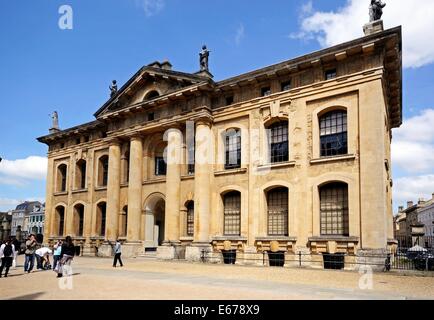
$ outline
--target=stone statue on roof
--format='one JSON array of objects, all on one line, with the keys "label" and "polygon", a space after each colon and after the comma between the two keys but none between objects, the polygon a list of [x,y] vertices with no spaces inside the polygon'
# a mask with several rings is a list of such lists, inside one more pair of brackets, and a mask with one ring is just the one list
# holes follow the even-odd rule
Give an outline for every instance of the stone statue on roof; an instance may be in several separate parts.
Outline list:
[{"label": "stone statue on roof", "polygon": [[209,64],[208,66],[209,55],[210,51],[207,48],[205,44],[202,48],[202,51],[199,53],[200,57],[200,71],[209,71]]},{"label": "stone statue on roof", "polygon": [[370,22],[375,22],[373,21],[381,20],[381,18],[383,14],[383,9],[386,5],[384,2],[383,4],[381,0],[371,0],[371,4],[369,8],[370,18]]},{"label": "stone statue on roof", "polygon": [[50,115],[52,119],[52,129],[59,129],[59,126],[58,115],[57,111],[55,111]]},{"label": "stone statue on roof", "polygon": [[111,86],[110,84],[109,88],[111,92],[111,97],[113,97],[117,92],[118,91],[117,82],[116,80],[113,80]]}]

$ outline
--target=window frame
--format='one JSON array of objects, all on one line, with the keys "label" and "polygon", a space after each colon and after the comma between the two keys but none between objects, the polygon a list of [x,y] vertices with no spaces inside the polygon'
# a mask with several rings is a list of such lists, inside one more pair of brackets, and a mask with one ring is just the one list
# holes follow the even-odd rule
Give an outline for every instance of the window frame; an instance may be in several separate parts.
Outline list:
[{"label": "window frame", "polygon": [[[342,182],[332,182],[321,185],[318,190],[319,194],[319,231],[321,236],[338,236],[349,237],[349,221],[350,217],[349,204],[349,184]],[[339,207],[339,199],[340,194],[342,201],[340,201],[341,209]],[[323,198],[328,197],[328,202]]]},{"label": "window frame", "polygon": [[[276,187],[271,189],[266,192],[266,198],[267,220],[267,236],[281,236],[285,237],[289,236],[289,189],[286,187]],[[280,212],[275,208],[280,206]],[[277,201],[278,199],[278,203],[272,203],[272,201]],[[270,199],[272,195],[275,199]],[[279,224],[279,220],[281,221]]]},{"label": "window frame", "polygon": [[241,217],[242,211],[241,192],[234,190],[235,191],[230,191],[226,193],[222,196],[223,204],[223,236],[241,236]]},{"label": "window frame", "polygon": [[284,163],[289,161],[289,121],[285,119],[277,121],[267,126],[268,137],[269,159],[270,164]]},{"label": "window frame", "polygon": [[[226,130],[224,135],[225,141],[225,162],[224,166],[225,170],[236,169],[241,168],[242,148],[242,143],[241,130],[238,128],[231,128]],[[236,156],[237,163],[230,163],[231,157],[234,153]]]},{"label": "window frame", "polygon": [[318,116],[319,144],[319,156],[322,158],[338,156],[344,155],[348,155],[348,114],[347,110],[339,109],[335,109],[322,114]]}]

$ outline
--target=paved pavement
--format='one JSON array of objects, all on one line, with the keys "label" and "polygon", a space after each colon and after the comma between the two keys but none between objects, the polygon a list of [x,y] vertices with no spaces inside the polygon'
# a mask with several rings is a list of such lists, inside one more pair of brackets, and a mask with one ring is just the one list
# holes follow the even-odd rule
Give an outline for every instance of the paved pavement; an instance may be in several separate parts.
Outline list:
[{"label": "paved pavement", "polygon": [[[217,299],[240,300],[260,299],[271,300],[279,299],[283,300],[306,299],[322,300],[345,299],[434,299],[434,277],[405,276],[393,274],[373,274],[372,289],[360,290],[360,281],[365,288],[369,279],[355,272],[301,269],[273,268],[224,265],[207,265],[182,262],[163,262],[138,258],[124,260],[125,267],[112,268],[110,259],[81,257],[76,257],[73,263],[73,277],[58,279],[53,271],[40,271],[25,275],[22,267],[12,270],[9,277],[0,279],[1,297],[8,299],[117,299],[167,300],[171,299],[212,300]],[[17,263],[20,267],[23,263],[22,255]]]}]

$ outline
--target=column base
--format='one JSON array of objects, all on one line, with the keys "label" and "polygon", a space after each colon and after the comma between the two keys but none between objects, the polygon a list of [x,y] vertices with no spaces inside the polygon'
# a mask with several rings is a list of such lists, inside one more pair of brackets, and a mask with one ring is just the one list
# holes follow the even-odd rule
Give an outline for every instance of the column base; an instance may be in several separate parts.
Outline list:
[{"label": "column base", "polygon": [[202,261],[202,258],[205,258],[212,253],[213,250],[211,244],[207,243],[193,243],[185,248],[185,258],[187,261],[196,262]]},{"label": "column base", "polygon": [[83,247],[82,255],[85,256],[89,257],[92,256],[96,256],[96,250],[94,246],[89,243],[85,243]]},{"label": "column base", "polygon": [[162,246],[158,246],[157,251],[157,259],[162,260],[167,260],[184,259],[185,255],[185,249],[183,248],[182,247],[180,242],[176,242],[170,241],[172,242],[164,242]]},{"label": "column base", "polygon": [[388,253],[386,249],[361,249],[357,251],[356,260],[356,270],[365,270],[370,268],[373,271],[379,271],[381,272],[385,270],[385,264],[387,257],[387,253]]},{"label": "column base", "polygon": [[144,253],[144,248],[142,243],[140,242],[127,242],[122,245],[122,257],[129,258],[136,258],[139,254]]},{"label": "column base", "polygon": [[112,245],[107,242],[104,242],[98,249],[97,257],[111,257],[113,254],[113,249]]}]

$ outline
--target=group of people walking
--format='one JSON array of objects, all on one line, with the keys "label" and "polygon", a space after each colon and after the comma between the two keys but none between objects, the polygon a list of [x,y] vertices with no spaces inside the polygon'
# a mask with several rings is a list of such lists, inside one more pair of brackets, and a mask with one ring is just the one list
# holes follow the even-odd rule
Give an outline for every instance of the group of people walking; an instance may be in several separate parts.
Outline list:
[{"label": "group of people walking", "polygon": [[[65,271],[70,268],[73,259],[75,254],[75,247],[70,236],[66,237],[65,241],[60,240],[54,245],[53,250],[47,247],[40,247],[36,240],[35,235],[30,234],[25,244],[25,250],[24,273],[31,273],[34,267],[34,263],[36,258],[38,270],[52,270],[56,272],[58,278],[62,277]],[[12,239],[9,239],[0,245],[0,251],[1,264],[0,269],[0,278],[2,277],[4,269],[5,273],[4,276],[7,277],[11,266],[15,265],[16,258],[19,250],[13,243]],[[53,265],[50,264],[50,256],[53,256]]]},{"label": "group of people walking", "polygon": [[[58,240],[53,247],[53,250],[47,247],[42,247],[37,243],[35,235],[30,234],[25,244],[25,252],[24,273],[31,273],[34,267],[34,261],[37,260],[37,270],[52,270],[56,272],[58,278],[62,277],[66,272],[67,275],[75,254],[75,247],[71,237],[67,236],[64,241]],[[16,266],[16,258],[20,249],[19,244],[15,244],[12,239],[9,239],[0,245],[0,251],[1,264],[0,269],[0,279],[2,276],[4,270],[5,272],[4,277],[7,277],[11,266]],[[121,259],[121,255],[122,251],[121,242],[117,239],[113,247],[114,254],[113,267],[116,267],[119,261],[121,267],[123,267],[123,263]],[[50,256],[53,256],[53,265],[50,264]]]}]

